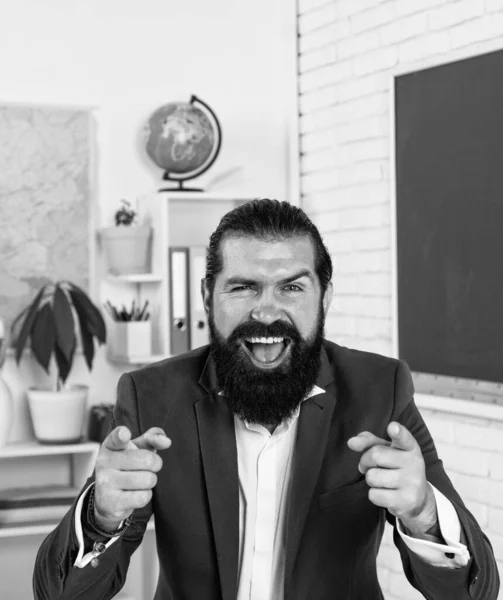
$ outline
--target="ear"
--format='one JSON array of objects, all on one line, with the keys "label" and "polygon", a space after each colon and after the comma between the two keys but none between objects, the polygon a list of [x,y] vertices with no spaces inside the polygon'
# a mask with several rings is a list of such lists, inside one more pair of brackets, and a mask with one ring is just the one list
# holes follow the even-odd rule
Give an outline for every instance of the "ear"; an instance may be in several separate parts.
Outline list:
[{"label": "ear", "polygon": [[332,300],[333,294],[333,285],[332,281],[330,281],[324,294],[323,301],[323,303],[325,318],[327,314]]},{"label": "ear", "polygon": [[210,294],[206,286],[206,282],[205,278],[201,278],[201,294],[203,302],[203,304],[206,316],[207,317],[209,316],[211,300]]}]

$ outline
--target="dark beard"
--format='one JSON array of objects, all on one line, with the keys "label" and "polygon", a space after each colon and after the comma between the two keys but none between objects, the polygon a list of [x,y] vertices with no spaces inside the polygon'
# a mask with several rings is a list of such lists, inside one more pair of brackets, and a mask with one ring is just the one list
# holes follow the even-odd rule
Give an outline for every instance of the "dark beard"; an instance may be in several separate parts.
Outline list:
[{"label": "dark beard", "polygon": [[[214,362],[217,381],[225,396],[233,413],[251,423],[258,423],[264,425],[277,425],[291,416],[316,382],[320,368],[320,356],[324,332],[324,315],[322,302],[320,301],[315,332],[305,341],[293,325],[281,321],[277,321],[268,326],[256,321],[249,321],[238,326],[226,340],[216,330],[212,308],[209,315],[210,349]],[[262,371],[251,363],[241,346],[240,341],[248,337],[280,337],[291,338],[291,353],[287,361],[271,371]]]}]

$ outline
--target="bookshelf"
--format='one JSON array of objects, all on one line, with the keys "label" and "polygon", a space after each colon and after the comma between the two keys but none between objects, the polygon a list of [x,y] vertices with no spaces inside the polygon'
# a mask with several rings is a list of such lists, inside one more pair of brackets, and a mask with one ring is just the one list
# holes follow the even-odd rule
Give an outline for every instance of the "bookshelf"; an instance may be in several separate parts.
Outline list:
[{"label": "bookshelf", "polygon": [[[12,443],[0,448],[0,489],[11,487],[26,487],[32,485],[43,485],[49,483],[68,483],[80,489],[92,472],[100,446],[97,442],[86,441],[76,444],[54,445],[44,445],[32,440]],[[32,598],[32,574],[35,557],[42,541],[57,525],[60,519],[54,521],[46,521],[0,525],[0,560],[3,572],[12,574],[17,598]],[[154,519],[149,522],[141,550],[133,555],[125,587],[117,597],[126,600],[147,600],[152,597],[157,565],[150,558],[155,554]],[[1,594],[6,591],[5,582],[0,587]]]},{"label": "bookshelf", "polygon": [[[95,442],[84,442],[77,444],[51,445],[43,445],[33,440],[8,444],[0,449],[0,489],[6,489],[12,487],[28,488],[32,485],[43,485],[51,483],[51,471],[55,476],[54,484],[67,484],[79,489],[83,486],[87,478],[91,475],[100,446]],[[0,538],[49,533],[58,522],[42,521],[11,525],[0,525]],[[39,482],[32,472],[29,477],[22,478],[23,467],[31,463],[43,465],[50,456],[54,460],[50,461],[52,468]]]},{"label": "bookshelf", "polygon": [[[80,489],[93,470],[99,447],[99,443],[87,441],[75,444],[53,445],[44,445],[32,440],[28,441],[10,443],[0,448],[0,489],[21,488],[44,485],[71,485]],[[59,522],[59,518],[44,520],[24,522],[11,522],[0,525],[0,562],[3,574],[9,574],[13,579],[3,579],[0,596],[12,598],[32,598],[32,585],[31,581],[35,557],[44,537],[54,529]],[[16,596],[11,595],[14,588]]]},{"label": "bookshelf", "polygon": [[[214,194],[207,192],[155,192],[139,197],[137,206],[140,223],[152,225],[153,231],[151,258],[151,273],[144,274],[114,275],[105,275],[107,283],[122,291],[126,295],[132,296],[138,304],[143,304],[148,298],[152,323],[152,353],[147,355],[119,357],[109,353],[108,358],[113,364],[139,366],[158,361],[171,356],[169,247],[207,246],[211,234],[216,228],[222,216],[237,206],[253,198],[227,194]],[[195,294],[201,293],[196,289]]]}]

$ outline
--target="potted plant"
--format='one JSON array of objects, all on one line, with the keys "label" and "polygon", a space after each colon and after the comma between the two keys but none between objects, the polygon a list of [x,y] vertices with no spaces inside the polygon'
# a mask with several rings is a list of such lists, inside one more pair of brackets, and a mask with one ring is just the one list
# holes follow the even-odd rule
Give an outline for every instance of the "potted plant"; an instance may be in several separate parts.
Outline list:
[{"label": "potted plant", "polygon": [[150,269],[150,246],[152,234],[152,228],[148,225],[139,225],[138,220],[138,214],[132,207],[129,201],[122,199],[118,209],[114,214],[115,226],[101,229],[101,238],[107,259],[109,272],[114,275],[148,273]]},{"label": "potted plant", "polygon": [[77,321],[79,326],[81,344],[88,370],[92,370],[95,353],[95,339],[100,344],[106,343],[106,326],[99,310],[82,289],[70,282],[60,281],[44,285],[39,291],[30,305],[17,316],[12,325],[15,359],[18,365],[25,347],[30,338],[32,355],[48,374],[53,373],[53,384],[49,390],[31,389],[27,391],[29,405],[36,437],[40,443],[72,443],[80,441],[87,403],[87,386],[68,386],[66,382],[73,366],[77,341]]}]

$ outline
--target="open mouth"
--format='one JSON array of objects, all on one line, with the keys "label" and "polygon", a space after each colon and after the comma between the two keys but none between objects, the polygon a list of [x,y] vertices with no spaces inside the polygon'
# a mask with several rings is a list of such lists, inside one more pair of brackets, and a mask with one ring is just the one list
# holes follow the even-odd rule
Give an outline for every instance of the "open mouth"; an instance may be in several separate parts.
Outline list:
[{"label": "open mouth", "polygon": [[250,337],[240,341],[247,354],[254,364],[261,368],[273,368],[279,365],[290,353],[291,339],[282,337]]}]

